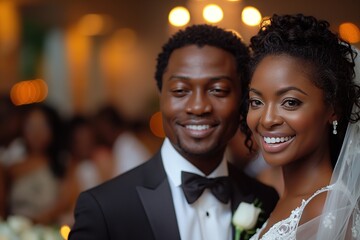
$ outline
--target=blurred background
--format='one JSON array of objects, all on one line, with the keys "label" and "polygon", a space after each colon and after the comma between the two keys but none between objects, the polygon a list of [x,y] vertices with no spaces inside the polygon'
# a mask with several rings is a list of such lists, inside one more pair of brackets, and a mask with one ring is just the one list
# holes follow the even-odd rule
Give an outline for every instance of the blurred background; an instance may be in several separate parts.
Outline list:
[{"label": "blurred background", "polygon": [[[215,24],[241,35],[245,43],[258,31],[260,21],[274,13],[281,14],[302,13],[329,21],[332,29],[356,47],[360,48],[360,0],[294,0],[290,1],[274,0],[66,0],[0,0],[0,216],[4,219],[11,215],[22,215],[37,223],[47,224],[69,225],[73,224],[72,211],[79,192],[96,185],[141,163],[157,151],[164,137],[161,126],[161,120],[158,110],[158,94],[154,78],[156,58],[163,44],[172,33],[191,24],[200,23]],[[242,138],[239,134],[231,145],[236,149],[235,158],[242,159],[237,165],[242,168],[253,158],[239,148],[238,144]],[[271,176],[267,181],[279,187]]]},{"label": "blurred background", "polygon": [[[155,59],[163,44],[171,33],[190,24],[208,22],[236,31],[241,35],[246,43],[258,30],[258,18],[270,16],[274,13],[302,13],[315,16],[329,21],[333,30],[337,32],[343,27],[343,36],[351,40],[353,44],[359,46],[360,0],[294,0],[290,1],[274,0],[148,0],[35,0],[0,0],[0,93],[7,96],[16,83],[27,80],[41,79],[45,81],[48,92],[32,93],[42,86],[23,85],[14,91],[12,101],[21,104],[37,100],[44,100],[57,108],[61,114],[67,116],[77,113],[93,113],[105,103],[113,103],[128,119],[148,119],[157,108],[157,93],[154,80]],[[186,7],[189,20],[180,11],[178,27],[169,23],[169,13],[177,6]],[[254,7],[260,12],[244,12],[248,6]],[[207,12],[208,20],[204,18],[204,9],[212,4]],[[248,23],[244,23],[243,15],[247,18]]]}]

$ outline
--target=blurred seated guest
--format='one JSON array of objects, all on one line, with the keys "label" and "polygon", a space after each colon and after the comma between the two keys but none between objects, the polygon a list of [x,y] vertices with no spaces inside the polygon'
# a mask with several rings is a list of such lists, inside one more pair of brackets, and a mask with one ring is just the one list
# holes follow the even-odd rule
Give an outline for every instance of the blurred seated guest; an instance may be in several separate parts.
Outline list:
[{"label": "blurred seated guest", "polygon": [[53,216],[48,214],[56,204],[59,194],[59,186],[61,178],[64,174],[64,166],[61,158],[60,147],[61,120],[56,111],[52,107],[43,104],[24,105],[24,114],[21,138],[25,147],[26,151],[23,157],[17,162],[9,166],[7,172],[9,175],[10,185],[8,198],[9,206],[9,213],[19,215],[25,216],[35,221],[45,223],[53,221],[58,216]]},{"label": "blurred seated guest", "polygon": [[5,175],[2,165],[0,163],[0,219],[3,218],[3,220],[6,216],[6,212],[5,195],[6,190]]},{"label": "blurred seated guest", "polygon": [[244,170],[248,175],[253,176],[258,180],[263,183],[270,186],[274,187],[277,191],[280,197],[282,195],[284,187],[283,177],[281,168],[277,166],[272,166],[267,163],[264,159],[262,155],[258,152],[252,161],[249,162],[249,163]]},{"label": "blurred seated guest", "polygon": [[256,150],[254,150],[250,152],[248,148],[245,143],[246,136],[245,135],[240,129],[238,129],[234,136],[229,142],[228,144],[226,153],[230,162],[236,166],[240,169],[244,170],[249,163],[253,161],[256,157],[257,155],[256,146],[252,148]]},{"label": "blurred seated guest", "polygon": [[244,133],[238,129],[236,133],[229,143],[227,149],[227,154],[229,161],[242,170],[248,175],[255,178],[261,182],[267,185],[274,187],[277,191],[280,196],[283,190],[282,171],[279,167],[271,166],[264,160],[262,156],[258,151],[258,146],[254,140],[252,143],[253,144],[251,153],[246,146],[245,141],[246,137]]},{"label": "blurred seated guest", "polygon": [[[105,180],[102,178],[98,167],[93,159],[96,151],[94,130],[90,120],[84,116],[77,115],[72,117],[66,126],[67,135],[66,140],[66,149],[68,158],[67,163],[67,171],[63,182],[64,188],[63,186],[64,191],[61,196],[62,207],[63,211],[58,221],[62,224],[72,225],[74,221],[73,216],[73,212],[76,200],[80,192],[84,191],[101,183]],[[61,210],[61,204],[59,207]]]},{"label": "blurred seated guest", "polygon": [[100,109],[94,117],[94,125],[96,133],[96,137],[99,145],[103,147],[95,153],[94,160],[98,162],[103,178],[109,179],[119,174],[121,174],[139,165],[147,160],[150,156],[150,152],[135,135],[130,130],[124,118],[114,106],[108,105]]},{"label": "blurred seated guest", "polygon": [[19,133],[20,135],[21,117],[20,112],[17,107],[13,104],[8,96],[0,97],[0,164],[3,164],[5,166],[13,163],[21,158],[24,154],[25,150],[22,143],[18,139]]},{"label": "blurred seated guest", "polygon": [[86,117],[80,116],[74,116],[67,127],[68,127],[69,134],[67,140],[68,145],[67,148],[70,160],[69,165],[68,172],[73,174],[75,178],[75,184],[78,189],[78,192],[86,190],[102,182],[103,180],[100,175],[97,167],[93,161],[93,154],[95,150],[95,134],[90,121]]}]

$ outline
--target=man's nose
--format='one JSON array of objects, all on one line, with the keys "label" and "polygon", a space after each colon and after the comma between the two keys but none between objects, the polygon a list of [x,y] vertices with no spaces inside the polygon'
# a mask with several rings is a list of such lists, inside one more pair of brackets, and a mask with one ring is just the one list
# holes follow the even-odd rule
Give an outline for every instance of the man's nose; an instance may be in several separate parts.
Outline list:
[{"label": "man's nose", "polygon": [[202,115],[208,113],[212,111],[212,107],[209,94],[205,91],[203,91],[199,89],[192,91],[191,95],[188,100],[186,108],[187,113],[197,115]]}]

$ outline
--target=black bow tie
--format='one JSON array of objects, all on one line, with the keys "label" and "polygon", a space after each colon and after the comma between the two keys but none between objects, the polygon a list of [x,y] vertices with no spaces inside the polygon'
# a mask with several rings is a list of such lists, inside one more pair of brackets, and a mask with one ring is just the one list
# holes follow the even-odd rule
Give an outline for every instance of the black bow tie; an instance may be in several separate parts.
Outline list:
[{"label": "black bow tie", "polygon": [[181,173],[182,180],[182,184],[181,186],[184,192],[187,202],[190,204],[196,201],[201,195],[205,189],[205,188],[209,188],[215,197],[220,201],[224,203],[228,202],[230,198],[230,183],[228,177],[206,178],[193,173],[185,172]]}]

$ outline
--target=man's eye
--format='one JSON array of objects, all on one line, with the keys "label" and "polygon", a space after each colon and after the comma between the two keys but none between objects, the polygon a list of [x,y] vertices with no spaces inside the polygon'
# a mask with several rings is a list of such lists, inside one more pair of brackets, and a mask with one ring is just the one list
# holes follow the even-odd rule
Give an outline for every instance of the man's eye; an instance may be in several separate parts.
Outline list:
[{"label": "man's eye", "polygon": [[212,94],[220,97],[224,97],[227,96],[230,91],[226,89],[220,88],[213,88],[215,89],[211,89],[210,92]]},{"label": "man's eye", "polygon": [[188,91],[184,89],[174,89],[171,91],[174,96],[179,97],[186,95]]}]

